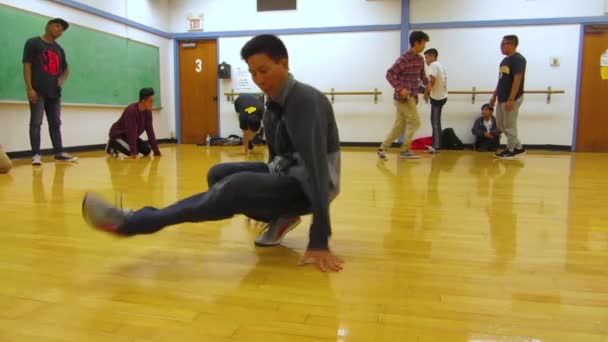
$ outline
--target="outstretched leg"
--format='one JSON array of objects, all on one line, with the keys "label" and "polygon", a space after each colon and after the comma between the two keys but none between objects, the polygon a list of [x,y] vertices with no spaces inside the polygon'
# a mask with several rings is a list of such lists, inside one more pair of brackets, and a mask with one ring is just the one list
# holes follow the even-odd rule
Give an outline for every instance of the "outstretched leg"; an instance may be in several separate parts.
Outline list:
[{"label": "outstretched leg", "polygon": [[265,217],[272,220],[282,217],[298,216],[309,212],[309,202],[296,179],[290,176],[249,172],[240,172],[227,177],[216,183],[206,192],[197,194],[160,209],[152,207],[146,207],[131,213],[126,213],[103,202],[93,196],[86,196],[83,205],[83,214],[86,220],[96,228],[124,235],[147,234],[154,233],[168,226],[186,222],[197,222],[223,220],[231,217],[236,214],[243,214],[250,217]]}]

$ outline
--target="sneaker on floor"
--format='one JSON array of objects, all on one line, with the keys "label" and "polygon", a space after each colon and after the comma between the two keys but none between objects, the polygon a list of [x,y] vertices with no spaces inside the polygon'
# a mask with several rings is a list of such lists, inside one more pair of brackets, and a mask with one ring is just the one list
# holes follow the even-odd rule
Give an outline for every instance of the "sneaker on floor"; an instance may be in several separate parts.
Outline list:
[{"label": "sneaker on floor", "polygon": [[85,221],[92,227],[101,231],[121,236],[126,236],[119,231],[118,227],[123,224],[126,219],[132,212],[132,210],[124,210],[114,206],[97,195],[92,193],[86,193],[82,203],[82,214]]},{"label": "sneaker on floor", "polygon": [[279,245],[286,234],[298,226],[301,222],[300,217],[292,217],[290,218],[280,218],[269,223],[265,229],[255,240],[254,245],[262,247],[267,247]]},{"label": "sneaker on floor", "polygon": [[37,154],[33,156],[32,161],[32,165],[38,166],[42,164],[41,156],[38,154]]},{"label": "sneaker on floor", "polygon": [[494,155],[496,158],[503,159],[513,159],[516,155],[514,151],[505,150],[503,151]]},{"label": "sneaker on floor", "polygon": [[427,151],[426,149],[425,153],[432,154],[436,154],[440,153],[440,151],[431,146],[425,146],[427,147]]},{"label": "sneaker on floor", "polygon": [[377,152],[378,158],[382,160],[387,160],[387,157],[384,149],[378,149]]},{"label": "sneaker on floor", "polygon": [[56,161],[73,162],[74,162],[78,160],[78,158],[72,156],[67,153],[63,152],[63,153],[57,155],[56,154],[54,158]]},{"label": "sneaker on floor", "polygon": [[522,147],[521,149],[514,149],[514,154],[517,155],[524,155],[528,152]]},{"label": "sneaker on floor", "polygon": [[504,155],[510,152],[506,149],[500,152],[495,153],[494,156],[498,158],[499,158]]},{"label": "sneaker on floor", "polygon": [[419,159],[420,157],[412,152],[410,151],[402,151],[404,152],[400,152],[399,157],[405,159]]}]

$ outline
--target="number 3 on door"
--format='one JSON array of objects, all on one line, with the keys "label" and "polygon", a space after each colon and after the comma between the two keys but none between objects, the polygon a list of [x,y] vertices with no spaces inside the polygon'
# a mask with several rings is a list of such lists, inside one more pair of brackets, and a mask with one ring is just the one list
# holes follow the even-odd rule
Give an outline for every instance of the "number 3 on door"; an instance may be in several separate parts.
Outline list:
[{"label": "number 3 on door", "polygon": [[202,71],[202,60],[200,59],[196,59],[195,64],[195,70],[198,74],[199,73]]}]

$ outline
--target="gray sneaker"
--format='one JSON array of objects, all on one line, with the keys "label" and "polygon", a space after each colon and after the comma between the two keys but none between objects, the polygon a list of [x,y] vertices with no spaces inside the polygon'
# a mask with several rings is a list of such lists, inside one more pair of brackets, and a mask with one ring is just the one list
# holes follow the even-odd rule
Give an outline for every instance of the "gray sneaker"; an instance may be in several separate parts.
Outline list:
[{"label": "gray sneaker", "polygon": [[414,152],[408,151],[402,151],[404,152],[400,152],[399,157],[405,159],[419,159],[420,157],[413,153]]},{"label": "gray sneaker", "polygon": [[267,247],[279,245],[286,234],[298,226],[301,222],[300,217],[291,217],[289,218],[280,218],[269,223],[265,229],[255,240],[255,245],[262,247]]},{"label": "gray sneaker", "polygon": [[116,207],[95,194],[91,193],[86,193],[82,203],[82,214],[84,219],[89,225],[98,230],[121,236],[126,236],[119,231],[118,227],[122,225],[126,219],[132,212],[132,210],[124,210]]},{"label": "gray sneaker", "polygon": [[54,159],[57,161],[70,162],[74,162],[78,160],[78,158],[72,156],[67,153],[63,152],[63,153],[56,155],[55,155]]}]

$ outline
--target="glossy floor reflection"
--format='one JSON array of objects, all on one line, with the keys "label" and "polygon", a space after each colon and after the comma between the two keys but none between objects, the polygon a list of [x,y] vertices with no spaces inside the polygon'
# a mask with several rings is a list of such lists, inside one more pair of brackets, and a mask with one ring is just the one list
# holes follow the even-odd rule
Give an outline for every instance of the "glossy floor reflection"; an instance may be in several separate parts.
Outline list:
[{"label": "glossy floor reflection", "polygon": [[[378,163],[373,149],[346,149],[343,154],[342,193],[331,208],[334,225],[333,249],[347,261],[343,273],[326,275],[312,268],[295,266],[306,243],[308,218],[286,238],[282,247],[258,249],[252,243],[260,229],[239,216],[223,222],[178,225],[154,235],[121,240],[90,230],[80,218],[80,201],[85,190],[96,190],[112,200],[116,192],[123,192],[125,206],[162,205],[206,189],[205,173],[214,163],[243,160],[238,149],[167,145],[160,159],[119,160],[106,158],[101,152],[83,153],[77,165],[46,163],[37,169],[22,161],[7,175],[0,175],[0,341],[603,341],[608,337],[608,207],[606,203],[608,154],[533,153],[514,161],[494,161],[490,155],[470,152],[446,152],[419,160],[399,161],[393,153],[388,162]],[[262,152],[248,159],[265,160]]]}]

